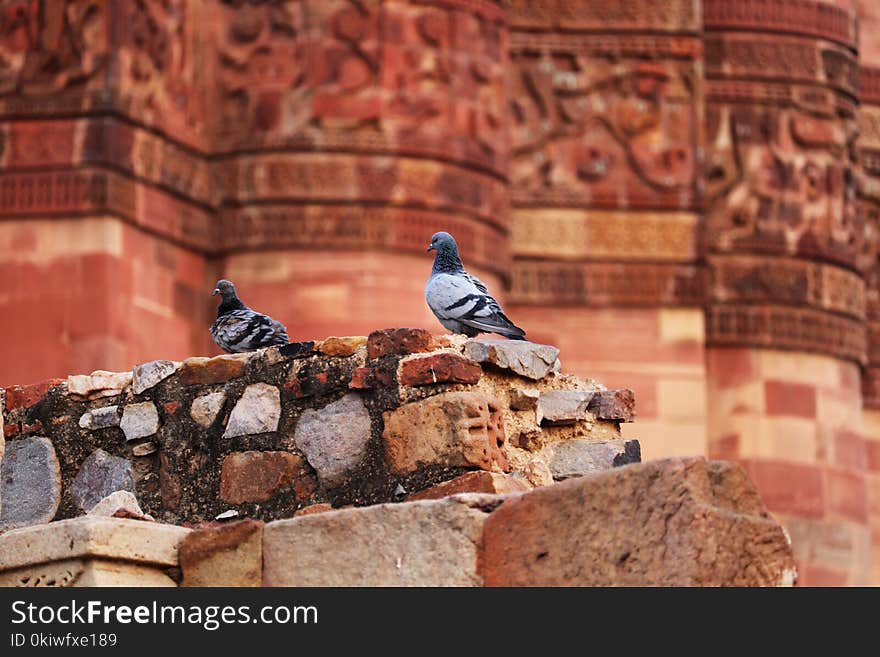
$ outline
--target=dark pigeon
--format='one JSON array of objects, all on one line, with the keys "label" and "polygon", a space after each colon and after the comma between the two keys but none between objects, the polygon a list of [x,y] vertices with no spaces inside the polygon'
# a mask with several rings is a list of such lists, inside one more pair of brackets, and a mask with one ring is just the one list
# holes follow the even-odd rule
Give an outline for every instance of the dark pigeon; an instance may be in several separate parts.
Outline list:
[{"label": "dark pigeon", "polygon": [[228,280],[220,279],[211,295],[221,294],[222,300],[217,310],[217,318],[210,329],[213,340],[220,348],[229,353],[240,353],[277,345],[287,345],[289,340],[285,326],[268,316],[254,311],[247,306],[238,298],[234,284]]},{"label": "dark pigeon", "polygon": [[484,283],[464,270],[454,238],[446,232],[439,232],[433,235],[428,250],[436,252],[432,273],[425,287],[426,302],[443,326],[454,333],[475,337],[481,333],[496,333],[514,340],[525,340],[525,332],[514,324],[506,317],[497,301],[490,295]]}]

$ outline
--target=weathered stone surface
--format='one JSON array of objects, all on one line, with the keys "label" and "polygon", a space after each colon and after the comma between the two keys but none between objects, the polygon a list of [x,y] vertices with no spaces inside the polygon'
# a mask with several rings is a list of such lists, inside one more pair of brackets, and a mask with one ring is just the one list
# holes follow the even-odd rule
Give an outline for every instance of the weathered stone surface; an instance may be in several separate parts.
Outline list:
[{"label": "weathered stone surface", "polygon": [[132,372],[112,372],[97,370],[88,375],[73,375],[68,377],[67,382],[68,393],[74,398],[91,399],[114,396],[119,394],[132,383]]},{"label": "weathered stone surface", "polygon": [[182,385],[188,385],[222,383],[241,376],[248,361],[252,357],[251,353],[222,355],[213,358],[197,357],[189,358],[183,361],[179,373],[179,379]]},{"label": "weathered stone surface", "polygon": [[122,430],[127,441],[129,441],[154,435],[159,430],[159,416],[155,405],[151,402],[144,402],[125,406],[120,424]]},{"label": "weathered stone surface", "polygon": [[66,559],[0,572],[0,586],[33,588],[56,587],[176,587],[176,583],[166,574],[160,568],[106,559]]},{"label": "weathered stone surface", "polygon": [[48,562],[87,557],[113,559],[131,562],[164,566],[178,566],[178,545],[191,530],[178,526],[119,518],[108,518],[93,516],[82,517],[17,529],[0,534],[0,571]]},{"label": "weathered stone surface", "polygon": [[153,387],[174,373],[181,367],[182,363],[166,360],[157,360],[135,366],[132,373],[132,393],[139,394]]},{"label": "weathered stone surface", "polygon": [[627,586],[778,585],[791,582],[794,565],[792,550],[781,526],[769,516],[752,484],[740,466],[724,462],[708,462],[701,458],[658,460],[605,471],[540,488],[506,500],[486,521],[484,540],[484,575],[487,586]]},{"label": "weathered stone surface", "polygon": [[441,383],[453,383],[476,384],[482,376],[482,368],[476,363],[453,353],[444,352],[411,358],[400,361],[398,379],[401,384],[414,386]]},{"label": "weathered stone surface", "polygon": [[538,400],[540,395],[538,390],[513,388],[510,391],[510,409],[518,411],[528,411],[537,409]]},{"label": "weathered stone surface", "polygon": [[543,378],[553,371],[560,351],[556,347],[523,341],[510,341],[490,339],[471,339],[465,344],[464,351],[465,356],[479,363],[488,363],[502,369],[506,369],[529,379],[538,380]]},{"label": "weathered stone surface", "polygon": [[119,409],[118,405],[113,405],[87,411],[81,416],[78,424],[82,428],[92,430],[114,427],[119,426],[120,422]]},{"label": "weathered stone surface", "polygon": [[422,466],[431,465],[476,467],[486,470],[492,469],[493,461],[506,464],[499,450],[504,441],[503,419],[498,402],[479,391],[445,393],[402,406],[396,410],[384,413],[384,427],[383,438],[387,460],[393,471],[400,474],[412,472]]},{"label": "weathered stone surface", "polygon": [[542,392],[539,396],[537,406],[537,422],[555,425],[562,425],[573,424],[588,417],[588,406],[595,393],[591,391],[575,390],[554,390]]},{"label": "weathered stone surface", "polygon": [[333,487],[342,484],[353,468],[357,467],[365,457],[367,445],[370,435],[370,417],[361,397],[356,393],[349,393],[339,400],[317,410],[309,409],[301,416],[296,427],[294,437],[296,446],[305,454],[308,461],[315,470],[320,481],[326,487]]},{"label": "weathered stone surface", "polygon": [[367,343],[367,354],[369,359],[375,359],[388,355],[405,355],[416,353],[432,351],[437,345],[431,333],[423,329],[403,328],[385,329],[375,331],[369,335]]},{"label": "weathered stone surface", "polygon": [[482,496],[465,495],[439,500],[387,504],[325,512],[268,523],[264,529],[263,550],[264,565],[263,584],[269,586],[477,586],[481,584],[479,571],[481,538],[486,512],[479,502]]},{"label": "weathered stone surface", "polygon": [[407,496],[407,501],[438,499],[457,494],[466,493],[504,494],[525,492],[533,488],[525,480],[498,473],[483,471],[474,471]]},{"label": "weathered stone surface", "polygon": [[626,422],[632,422],[635,417],[635,399],[633,391],[629,389],[618,389],[616,390],[598,391],[589,403],[589,410],[594,413],[597,419],[604,420]]},{"label": "weathered stone surface", "polygon": [[247,519],[219,526],[194,530],[185,537],[180,547],[180,565],[182,572],[182,586],[189,587],[212,586],[259,587],[262,581],[262,544],[263,522]]},{"label": "weathered stone surface", "polygon": [[[603,470],[633,462],[640,462],[640,452],[637,441],[617,440],[601,442],[587,440],[576,439],[553,443],[552,448],[552,457],[548,463],[555,480],[561,480]],[[627,450],[627,443],[635,443],[635,450],[631,447]]]},{"label": "weathered stone surface", "polygon": [[367,343],[367,336],[354,336],[338,337],[332,336],[325,339],[318,348],[319,352],[325,355],[333,357],[345,357],[353,355],[359,348]]},{"label": "weathered stone surface", "polygon": [[152,517],[144,513],[139,504],[137,499],[133,493],[126,490],[118,490],[103,498],[88,511],[86,515],[107,517],[128,518],[139,520],[152,521]]},{"label": "weathered stone surface", "polygon": [[292,484],[297,476],[302,474],[302,458],[294,454],[280,451],[249,451],[232,453],[223,459],[221,471],[220,499],[231,504],[268,501],[278,493]]},{"label": "weathered stone surface", "polygon": [[231,413],[223,438],[277,431],[280,415],[280,393],[277,387],[262,383],[256,383],[248,386],[236,404]]},{"label": "weathered stone surface", "polygon": [[206,428],[210,426],[215,420],[226,399],[225,393],[221,391],[206,394],[194,399],[191,405],[190,414],[191,418],[199,425]]},{"label": "weathered stone surface", "polygon": [[61,494],[61,477],[59,463],[51,441],[44,437],[34,437],[7,442],[0,469],[0,497],[3,501],[3,505],[0,509],[0,532],[20,527],[49,522],[55,515],[59,507]]},{"label": "weathered stone surface", "polygon": [[135,490],[131,464],[127,459],[110,455],[102,449],[96,449],[85,459],[70,488],[70,495],[78,507],[86,513],[102,500],[116,491],[127,491],[133,494]]}]

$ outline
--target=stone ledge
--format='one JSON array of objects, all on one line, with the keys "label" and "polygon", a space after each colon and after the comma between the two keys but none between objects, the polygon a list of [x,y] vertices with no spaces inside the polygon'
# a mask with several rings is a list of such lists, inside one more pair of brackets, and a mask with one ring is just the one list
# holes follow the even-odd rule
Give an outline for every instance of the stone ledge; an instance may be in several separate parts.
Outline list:
[{"label": "stone ledge", "polygon": [[13,530],[0,534],[0,571],[49,562],[73,559],[85,559],[94,558],[126,561],[164,567],[177,567],[179,545],[191,530],[178,526],[120,518],[84,517],[65,520]]}]

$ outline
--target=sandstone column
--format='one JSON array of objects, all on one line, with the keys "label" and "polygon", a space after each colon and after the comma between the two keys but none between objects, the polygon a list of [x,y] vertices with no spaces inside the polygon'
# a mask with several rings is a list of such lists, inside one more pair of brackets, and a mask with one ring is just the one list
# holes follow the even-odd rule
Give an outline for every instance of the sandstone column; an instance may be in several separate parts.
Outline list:
[{"label": "sandstone column", "polygon": [[633,430],[641,438],[645,456],[705,453],[705,377],[703,357],[703,283],[698,266],[699,170],[702,118],[701,25],[699,0],[562,0],[541,3],[519,0],[511,3],[511,61],[510,72],[512,241],[514,256],[511,313],[534,340],[560,345],[568,369],[592,376],[608,385],[635,389],[639,423]]},{"label": "sandstone column", "polygon": [[347,332],[366,333],[380,326],[409,325],[441,330],[424,303],[423,290],[433,260],[425,251],[433,231],[446,230],[456,235],[469,268],[502,296],[509,269],[506,170],[508,158],[504,74],[507,63],[507,25],[501,4],[487,0],[357,2],[352,0],[296,0],[277,3],[216,3],[213,27],[214,47],[206,66],[214,80],[211,117],[220,198],[219,271],[237,282],[251,304],[271,309],[289,327],[292,340]]},{"label": "sandstone column", "polygon": [[735,458],[745,465],[771,511],[781,519],[792,537],[802,585],[870,583],[870,553],[859,375],[866,358],[865,287],[859,263],[865,237],[856,210],[855,140],[857,135],[858,89],[856,22],[852,12],[827,4],[797,0],[704,0],[707,135],[705,249],[711,284],[707,312],[707,372],[709,380],[709,454],[715,458]]},{"label": "sandstone column", "polygon": [[203,250],[209,247],[210,191],[207,164],[200,156],[198,68],[192,36],[195,3],[109,0],[13,0],[0,7],[0,170],[0,280],[4,281],[0,302],[0,385],[29,382],[91,369],[124,369],[139,361],[157,358],[181,358],[207,345],[204,334],[207,306],[203,301],[205,282]]},{"label": "sandstone column", "polygon": [[880,261],[878,257],[880,253],[880,42],[876,37],[880,28],[880,7],[877,3],[861,1],[856,3],[860,22],[860,82],[861,106],[859,114],[859,138],[857,142],[860,169],[859,184],[859,218],[866,237],[863,247],[863,267],[866,273],[867,295],[867,320],[868,364],[863,373],[863,384],[865,456],[868,515],[872,533],[873,575],[872,584],[880,584]]}]

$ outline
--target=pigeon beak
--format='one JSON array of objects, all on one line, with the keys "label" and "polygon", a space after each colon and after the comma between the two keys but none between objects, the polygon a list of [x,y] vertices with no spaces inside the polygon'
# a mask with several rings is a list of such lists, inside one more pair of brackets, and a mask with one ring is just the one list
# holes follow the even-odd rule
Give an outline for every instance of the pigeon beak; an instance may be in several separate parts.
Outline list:
[{"label": "pigeon beak", "polygon": [[426,252],[429,252],[435,250],[435,248],[433,245],[429,245],[427,248]]},{"label": "pigeon beak", "polygon": [[217,288],[215,288],[212,293],[212,296],[215,296],[220,293],[220,290]]}]

